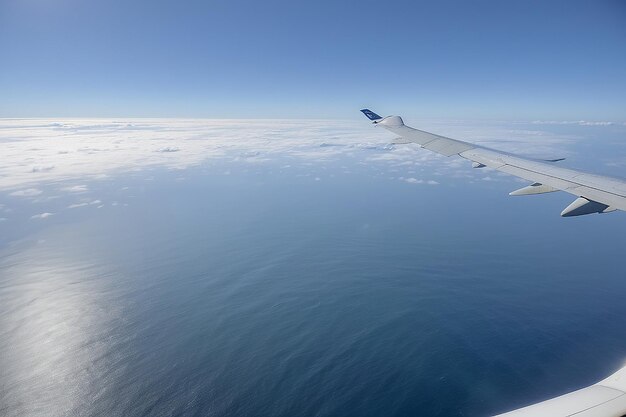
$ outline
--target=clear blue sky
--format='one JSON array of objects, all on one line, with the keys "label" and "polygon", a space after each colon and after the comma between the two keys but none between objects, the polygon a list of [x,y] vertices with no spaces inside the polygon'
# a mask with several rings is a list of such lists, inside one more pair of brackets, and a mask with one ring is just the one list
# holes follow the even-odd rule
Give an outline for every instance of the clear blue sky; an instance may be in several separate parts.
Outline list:
[{"label": "clear blue sky", "polygon": [[0,117],[71,116],[274,117],[359,117],[355,110],[365,105],[384,113],[420,114],[425,117],[537,119],[603,119],[626,120],[626,1],[431,1],[290,1],[32,0],[0,0]]}]

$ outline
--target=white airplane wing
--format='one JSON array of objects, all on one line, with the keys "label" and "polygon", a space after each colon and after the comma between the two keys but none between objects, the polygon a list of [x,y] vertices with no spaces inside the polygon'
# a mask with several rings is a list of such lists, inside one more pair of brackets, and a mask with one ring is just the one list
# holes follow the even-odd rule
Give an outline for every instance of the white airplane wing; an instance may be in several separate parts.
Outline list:
[{"label": "white airplane wing", "polygon": [[567,417],[571,416],[580,417],[623,417],[626,413],[626,367],[596,384],[549,400],[499,415],[494,417]]},{"label": "white airplane wing", "polygon": [[604,213],[616,210],[626,211],[626,180],[596,175],[556,166],[546,161],[538,161],[491,149],[466,142],[445,137],[415,129],[405,125],[402,119],[398,116],[381,117],[367,108],[361,111],[374,123],[400,136],[404,143],[413,142],[428,150],[447,156],[458,155],[473,162],[474,168],[488,167],[528,180],[530,185],[509,193],[513,195],[527,195],[545,193],[562,190],[577,197],[560,215],[566,217],[595,213]]}]

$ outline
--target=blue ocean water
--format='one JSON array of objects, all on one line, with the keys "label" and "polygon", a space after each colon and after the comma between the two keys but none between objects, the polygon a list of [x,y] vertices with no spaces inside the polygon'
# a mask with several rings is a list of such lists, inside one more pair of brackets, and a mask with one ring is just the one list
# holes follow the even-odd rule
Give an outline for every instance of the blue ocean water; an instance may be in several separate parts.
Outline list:
[{"label": "blue ocean water", "polygon": [[[515,181],[471,183],[462,177],[435,185],[416,185],[377,173],[357,158],[329,162],[322,168],[290,165],[278,160],[261,166],[210,162],[184,170],[149,169],[89,182],[89,192],[109,205],[62,211],[45,221],[4,222],[0,253],[0,414],[7,416],[184,416],[478,416],[502,412],[596,382],[624,365],[626,358],[626,287],[624,258],[626,218],[622,213],[562,220],[557,214],[572,198],[564,194],[517,199],[506,196]],[[57,185],[42,189],[48,206],[67,206],[67,196],[56,197]],[[32,209],[29,204],[5,197],[16,211]]]}]

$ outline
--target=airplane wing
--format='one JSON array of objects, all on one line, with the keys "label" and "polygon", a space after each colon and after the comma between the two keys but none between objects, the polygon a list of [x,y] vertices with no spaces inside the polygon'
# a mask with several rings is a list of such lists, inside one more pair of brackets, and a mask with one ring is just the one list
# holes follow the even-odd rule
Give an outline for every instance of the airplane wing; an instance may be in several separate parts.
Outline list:
[{"label": "airplane wing", "polygon": [[561,216],[566,217],[597,213],[603,213],[619,210],[626,211],[626,180],[596,175],[556,166],[545,161],[539,161],[496,150],[418,130],[405,125],[401,117],[397,116],[382,117],[368,109],[361,110],[375,125],[380,126],[400,136],[404,143],[415,143],[426,149],[448,157],[458,155],[473,162],[473,168],[488,167],[528,180],[531,184],[513,192],[509,195],[526,195],[539,194],[557,191],[564,191],[576,196],[575,200],[561,212]]},{"label": "airplane wing", "polygon": [[623,417],[626,412],[626,366],[609,377],[593,385],[555,398],[496,416],[494,417],[568,417],[572,416],[579,417]]}]

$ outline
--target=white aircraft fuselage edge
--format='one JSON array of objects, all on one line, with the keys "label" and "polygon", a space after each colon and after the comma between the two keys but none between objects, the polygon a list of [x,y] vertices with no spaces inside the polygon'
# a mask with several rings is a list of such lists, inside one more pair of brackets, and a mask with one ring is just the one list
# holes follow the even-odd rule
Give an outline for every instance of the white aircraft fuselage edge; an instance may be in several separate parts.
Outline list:
[{"label": "white aircraft fuselage edge", "polygon": [[[406,126],[399,116],[382,117],[368,109],[361,110],[375,125],[380,126],[400,136],[400,140],[394,143],[416,143],[421,147],[446,156],[458,155],[471,161],[474,168],[489,167],[531,181],[530,185],[509,193],[514,196],[537,194],[559,191],[564,191],[574,195],[577,199],[562,211],[561,216],[566,217],[597,213],[605,213],[617,210],[626,211],[626,180],[591,174],[555,166],[546,162],[555,162],[556,160],[539,161],[526,158],[426,132]],[[496,416],[503,417],[626,417],[626,366],[607,378],[595,384],[564,395]]]},{"label": "white aircraft fuselage edge", "polygon": [[400,116],[382,117],[368,109],[361,110],[375,125],[380,126],[400,136],[401,140],[393,143],[415,143],[423,148],[448,157],[456,155],[471,161],[474,168],[489,167],[505,173],[525,179],[532,183],[509,194],[514,196],[539,194],[557,191],[563,191],[573,195],[577,198],[561,212],[561,216],[567,217],[598,213],[605,213],[618,210],[626,211],[626,180],[592,174],[556,166],[552,163],[561,159],[545,160],[535,160],[430,133],[406,126]]}]

